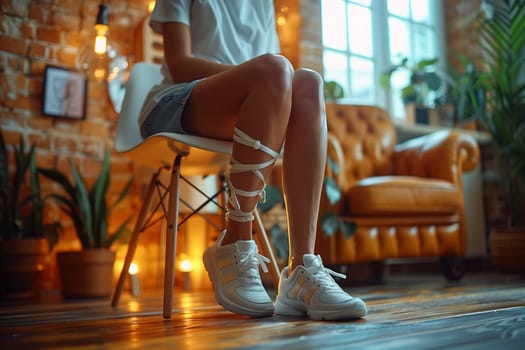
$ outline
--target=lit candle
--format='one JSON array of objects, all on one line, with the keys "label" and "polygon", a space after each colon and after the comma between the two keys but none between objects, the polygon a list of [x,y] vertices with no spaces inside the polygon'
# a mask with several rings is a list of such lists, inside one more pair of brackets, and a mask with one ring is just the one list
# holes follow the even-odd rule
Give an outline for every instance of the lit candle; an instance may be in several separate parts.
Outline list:
[{"label": "lit candle", "polygon": [[138,269],[137,265],[133,262],[132,262],[129,268],[128,272],[130,277],[131,293],[134,297],[140,296],[141,292],[140,282],[138,273]]},{"label": "lit candle", "polygon": [[193,267],[191,260],[184,254],[182,254],[180,258],[179,269],[183,274],[183,287],[184,291],[190,291],[191,289],[191,278],[190,273]]}]

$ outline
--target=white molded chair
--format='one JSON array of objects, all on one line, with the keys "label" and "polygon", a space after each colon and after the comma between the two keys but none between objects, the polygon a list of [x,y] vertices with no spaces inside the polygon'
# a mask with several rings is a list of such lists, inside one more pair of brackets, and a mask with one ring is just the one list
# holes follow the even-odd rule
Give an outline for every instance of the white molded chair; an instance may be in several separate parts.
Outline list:
[{"label": "white molded chair", "polygon": [[[117,307],[138,242],[139,237],[153,214],[150,209],[162,207],[164,216],[167,220],[165,270],[164,283],[163,317],[171,318],[177,236],[179,224],[179,184],[181,178],[188,182],[184,175],[197,175],[222,174],[231,159],[232,142],[176,133],[159,133],[142,140],[140,133],[138,119],[142,105],[150,88],[161,81],[162,77],[159,65],[140,61],[133,66],[127,83],[126,92],[116,131],[115,150],[128,156],[139,164],[158,170],[154,173],[144,195],[142,207],[139,214],[129,244],[125,259],[112,300],[112,306]],[[253,225],[255,236],[264,255],[270,258],[270,272],[276,287],[279,279],[279,269],[270,243],[257,210],[254,214],[255,218]],[[166,197],[168,202],[167,211],[163,203],[153,206],[155,187],[162,192],[159,201],[163,202]],[[164,170],[171,170],[170,182],[168,186],[162,185],[159,175]],[[198,210],[211,201],[223,209],[214,199],[225,189],[222,185],[218,192],[193,211]]]}]

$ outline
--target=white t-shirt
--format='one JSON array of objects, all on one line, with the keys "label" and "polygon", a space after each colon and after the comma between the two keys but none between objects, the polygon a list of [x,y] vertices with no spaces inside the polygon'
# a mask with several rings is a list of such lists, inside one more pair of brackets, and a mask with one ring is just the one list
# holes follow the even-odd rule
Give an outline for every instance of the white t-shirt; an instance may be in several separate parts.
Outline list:
[{"label": "white t-shirt", "polygon": [[[218,62],[228,64],[239,64],[265,53],[276,53],[280,51],[275,25],[273,0],[157,0],[149,22],[151,28],[156,32],[162,34],[162,22],[179,22],[190,26],[192,55]],[[141,123],[153,108],[156,102],[155,95],[163,93],[174,84],[164,59],[162,64],[163,82],[152,89],[145,103],[140,120]]]}]

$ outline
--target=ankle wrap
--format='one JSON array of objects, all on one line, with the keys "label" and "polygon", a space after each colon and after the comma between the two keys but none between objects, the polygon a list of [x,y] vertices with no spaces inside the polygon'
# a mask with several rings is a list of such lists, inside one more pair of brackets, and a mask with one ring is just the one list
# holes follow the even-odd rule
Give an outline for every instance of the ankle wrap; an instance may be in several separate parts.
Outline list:
[{"label": "ankle wrap", "polygon": [[[245,197],[254,197],[259,196],[259,201],[262,202],[266,201],[265,194],[265,183],[263,174],[260,170],[272,165],[279,154],[263,144],[258,140],[254,139],[236,127],[234,130],[233,141],[263,152],[270,156],[271,159],[262,163],[248,164],[241,163],[233,158],[227,175],[227,179],[230,191],[229,201],[230,203],[230,207],[227,213],[228,219],[239,222],[246,222],[254,220],[253,212],[257,209],[255,207],[248,211],[243,211],[240,206],[237,196],[238,195]],[[262,183],[262,188],[257,190],[249,191],[237,188],[231,183],[230,175],[243,172],[248,172],[250,171],[258,177]]]}]

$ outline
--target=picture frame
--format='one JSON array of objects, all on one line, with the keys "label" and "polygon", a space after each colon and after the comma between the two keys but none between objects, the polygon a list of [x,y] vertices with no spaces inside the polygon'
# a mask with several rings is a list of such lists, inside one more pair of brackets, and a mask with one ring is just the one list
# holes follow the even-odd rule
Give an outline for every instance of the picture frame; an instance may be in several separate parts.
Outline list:
[{"label": "picture frame", "polygon": [[85,74],[81,72],[66,68],[50,65],[46,65],[44,73],[42,108],[42,114],[47,116],[80,120],[85,119],[86,115],[87,87],[88,80]]}]

